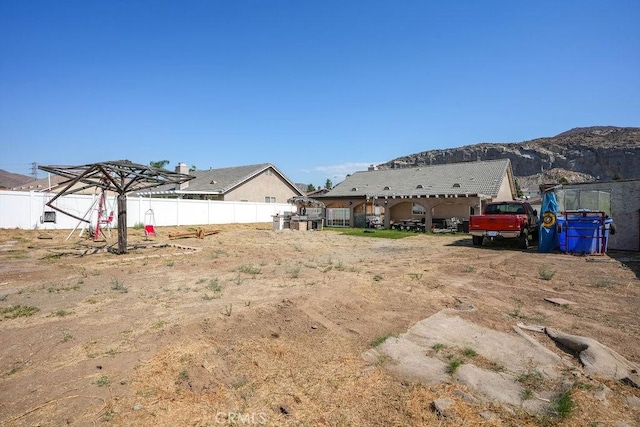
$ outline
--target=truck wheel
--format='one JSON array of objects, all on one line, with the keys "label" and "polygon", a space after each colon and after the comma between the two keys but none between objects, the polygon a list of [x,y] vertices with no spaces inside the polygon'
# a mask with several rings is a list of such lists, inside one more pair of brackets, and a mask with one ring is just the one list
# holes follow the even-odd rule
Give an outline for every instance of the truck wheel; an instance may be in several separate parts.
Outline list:
[{"label": "truck wheel", "polygon": [[483,236],[472,236],[472,241],[474,246],[481,246],[483,242],[484,238]]},{"label": "truck wheel", "polygon": [[521,249],[528,249],[529,245],[528,233],[525,229],[521,234],[518,239],[518,247]]},{"label": "truck wheel", "polygon": [[532,241],[537,244],[539,241],[539,231],[537,228],[533,230],[531,234],[532,238]]}]

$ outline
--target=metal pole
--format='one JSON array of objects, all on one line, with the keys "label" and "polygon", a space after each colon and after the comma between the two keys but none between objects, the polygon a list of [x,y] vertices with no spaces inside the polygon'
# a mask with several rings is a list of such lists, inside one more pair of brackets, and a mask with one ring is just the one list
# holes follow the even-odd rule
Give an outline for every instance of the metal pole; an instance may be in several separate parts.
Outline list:
[{"label": "metal pole", "polygon": [[99,237],[100,231],[100,222],[103,216],[103,208],[105,195],[105,191],[103,188],[102,190],[99,197],[98,212],[96,223],[96,227],[94,235],[94,241],[97,241]]}]

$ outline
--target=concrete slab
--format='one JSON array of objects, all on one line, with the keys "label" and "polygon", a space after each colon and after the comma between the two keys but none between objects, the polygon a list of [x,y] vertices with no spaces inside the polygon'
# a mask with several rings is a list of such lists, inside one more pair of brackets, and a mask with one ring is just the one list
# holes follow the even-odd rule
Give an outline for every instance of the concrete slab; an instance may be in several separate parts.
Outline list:
[{"label": "concrete slab", "polygon": [[[459,312],[447,309],[437,313],[412,325],[406,333],[394,338],[390,338],[376,348],[364,353],[363,358],[372,363],[380,364],[404,379],[425,384],[446,383],[460,383],[465,385],[475,396],[487,402],[494,402],[509,407],[517,407],[532,413],[544,413],[550,404],[529,398],[524,391],[526,387],[520,380],[523,375],[532,375],[540,379],[536,393],[549,393],[544,388],[548,379],[550,384],[560,377],[559,371],[564,368],[558,356],[548,351],[531,339],[527,339],[515,333],[511,334],[497,331],[477,325],[458,316]],[[445,354],[453,353],[464,358],[463,362],[452,374]],[[474,364],[473,358],[480,355],[486,366],[482,368]],[[464,349],[472,349],[477,356],[463,357]],[[497,369],[487,369],[487,361]],[[433,348],[436,344],[441,348],[437,353]]]}]

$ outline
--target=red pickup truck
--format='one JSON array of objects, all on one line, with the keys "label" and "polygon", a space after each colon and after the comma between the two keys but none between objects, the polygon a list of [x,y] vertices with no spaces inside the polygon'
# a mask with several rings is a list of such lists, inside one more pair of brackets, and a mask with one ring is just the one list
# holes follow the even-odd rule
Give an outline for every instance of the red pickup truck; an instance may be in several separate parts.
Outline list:
[{"label": "red pickup truck", "polygon": [[507,202],[496,202],[487,204],[482,215],[474,215],[470,216],[469,225],[469,231],[472,236],[473,241],[473,245],[478,246],[482,245],[485,238],[492,239],[518,239],[518,247],[525,249],[529,247],[529,235],[537,240],[538,232],[538,219],[537,212],[528,202],[514,201]]}]

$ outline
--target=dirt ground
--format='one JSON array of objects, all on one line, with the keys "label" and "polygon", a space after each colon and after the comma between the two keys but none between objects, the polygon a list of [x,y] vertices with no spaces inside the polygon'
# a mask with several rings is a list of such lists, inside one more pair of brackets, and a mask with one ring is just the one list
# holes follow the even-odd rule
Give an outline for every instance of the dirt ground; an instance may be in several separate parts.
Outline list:
[{"label": "dirt ground", "polygon": [[[201,238],[168,239],[169,232],[194,230],[186,227],[158,229],[158,236],[146,242],[142,230],[129,229],[129,244],[170,244],[165,246],[132,249],[122,256],[100,251],[106,242],[92,242],[75,234],[67,241],[68,231],[0,230],[0,424],[4,426],[113,425],[317,425],[348,426],[363,425],[503,426],[552,425],[575,426],[634,425],[640,418],[640,390],[624,383],[577,374],[570,388],[573,410],[565,418],[536,416],[465,397],[465,389],[454,379],[440,384],[420,384],[398,379],[383,364],[366,362],[361,355],[389,336],[403,333],[416,322],[445,308],[472,307],[476,310],[460,310],[460,316],[479,325],[512,334],[515,323],[522,322],[557,328],[565,332],[595,339],[640,365],[640,254],[616,253],[593,257],[537,253],[535,248],[523,251],[507,245],[472,246],[469,235],[413,234],[398,240],[343,235],[335,231],[272,231],[270,223],[213,227],[221,232]],[[430,403],[447,396],[456,403],[449,417],[438,417]],[[554,297],[574,301],[576,305],[556,305],[543,300]],[[572,358],[549,342],[544,344],[564,358]]]}]

